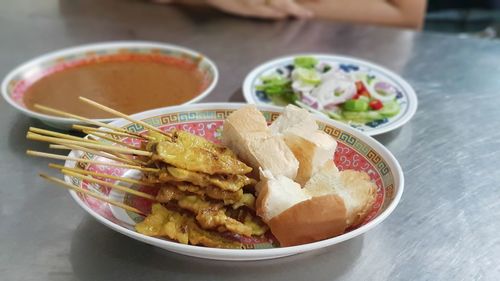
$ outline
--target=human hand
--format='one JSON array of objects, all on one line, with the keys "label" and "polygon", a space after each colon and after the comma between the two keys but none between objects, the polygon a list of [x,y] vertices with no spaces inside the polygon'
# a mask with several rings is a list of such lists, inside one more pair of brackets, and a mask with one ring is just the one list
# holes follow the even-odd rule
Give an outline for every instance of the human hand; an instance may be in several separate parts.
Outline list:
[{"label": "human hand", "polygon": [[252,17],[278,19],[290,16],[301,18],[309,18],[313,16],[313,13],[293,0],[206,0],[207,4],[226,12],[243,16]]}]

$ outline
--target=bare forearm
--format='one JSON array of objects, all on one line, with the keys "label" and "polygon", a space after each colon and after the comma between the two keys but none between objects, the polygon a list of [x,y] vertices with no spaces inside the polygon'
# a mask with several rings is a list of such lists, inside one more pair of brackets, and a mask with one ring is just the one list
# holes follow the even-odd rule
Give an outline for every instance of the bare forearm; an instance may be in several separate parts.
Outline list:
[{"label": "bare forearm", "polygon": [[426,0],[392,0],[388,1],[384,0],[317,0],[313,1],[309,0],[302,0],[298,2],[307,8],[313,11],[316,17],[342,21],[357,22],[375,24],[391,25],[421,29],[422,26],[426,5]]}]

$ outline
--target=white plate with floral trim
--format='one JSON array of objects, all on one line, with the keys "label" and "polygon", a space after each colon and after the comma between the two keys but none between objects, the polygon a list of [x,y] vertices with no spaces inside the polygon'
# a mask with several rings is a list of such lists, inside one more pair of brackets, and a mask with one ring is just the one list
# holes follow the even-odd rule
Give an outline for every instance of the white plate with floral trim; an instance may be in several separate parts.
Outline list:
[{"label": "white plate with floral trim", "polygon": [[[382,145],[372,138],[348,126],[317,115],[316,118],[320,128],[337,140],[338,144],[334,160],[339,169],[352,169],[368,173],[377,187],[376,203],[364,222],[349,229],[342,235],[321,241],[292,247],[280,247],[270,232],[262,236],[237,240],[244,245],[243,249],[221,249],[181,244],[167,239],[146,236],[135,231],[134,225],[142,220],[142,216],[124,210],[75,191],[70,191],[72,198],[86,211],[100,222],[118,232],[140,241],[170,251],[190,256],[220,260],[258,260],[282,257],[316,250],[333,245],[365,233],[386,219],[396,207],[402,195],[404,182],[403,173],[399,164],[392,154]],[[231,103],[208,103],[162,108],[132,115],[134,118],[142,120],[164,131],[175,129],[188,131],[214,142],[220,142],[223,121],[230,113],[244,105]],[[67,176],[64,179],[69,183],[97,192],[116,201],[123,202],[148,214],[152,203],[146,199],[121,194],[108,188]],[[132,170],[79,162],[79,168],[118,176],[131,177],[138,176]],[[258,107],[269,123],[280,115],[280,108],[259,105]],[[146,133],[142,126],[120,119],[110,124],[140,133]],[[79,151],[72,151],[68,156],[103,161],[110,161],[99,156]],[[155,194],[155,187],[132,186],[132,188]],[[123,138],[122,141],[138,145],[137,139]],[[73,161],[67,161],[64,166],[72,168],[77,164]]]},{"label": "white plate with floral trim", "polygon": [[[284,75],[289,75],[294,67],[294,59],[298,57],[315,57],[319,62],[352,77],[365,77],[365,83],[369,83],[384,82],[395,94],[395,100],[400,108],[399,113],[390,117],[381,117],[378,119],[363,123],[350,121],[347,117],[341,121],[358,130],[370,135],[377,135],[388,132],[402,126],[410,120],[416,112],[418,103],[416,94],[414,90],[403,78],[391,71],[383,67],[367,61],[349,57],[325,54],[297,54],[276,59],[265,63],[257,67],[248,74],[243,83],[243,92],[245,100],[249,103],[263,105],[276,105],[263,90],[259,90],[259,86],[263,83],[260,78],[275,74]],[[326,116],[328,116],[320,111],[313,108],[313,112]]]}]

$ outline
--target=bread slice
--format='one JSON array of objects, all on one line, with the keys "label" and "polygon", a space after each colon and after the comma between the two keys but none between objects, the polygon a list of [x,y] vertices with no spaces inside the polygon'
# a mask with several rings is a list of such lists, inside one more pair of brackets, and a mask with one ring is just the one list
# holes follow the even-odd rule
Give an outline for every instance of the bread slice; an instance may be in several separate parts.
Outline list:
[{"label": "bread slice", "polygon": [[300,132],[314,132],[319,128],[316,122],[310,113],[306,110],[293,105],[287,105],[282,113],[268,128],[274,133]]},{"label": "bread slice", "polygon": [[268,224],[273,234],[282,246],[289,246],[312,242],[332,237],[343,233],[346,227],[346,211],[343,200],[337,195],[333,194],[316,197],[312,197],[305,192],[299,184],[284,176],[273,176],[271,171],[262,171],[261,180],[256,187],[258,194],[256,205],[257,214]]},{"label": "bread slice", "polygon": [[337,143],[333,138],[324,132],[319,130],[316,122],[310,113],[304,109],[299,108],[290,104],[285,109],[282,115],[275,120],[269,128],[274,135],[280,135],[284,137],[285,142],[299,162],[299,167],[295,181],[304,186],[311,176],[317,172],[322,167],[324,163],[332,159],[334,155]]},{"label": "bread slice", "polygon": [[311,197],[303,191],[300,185],[292,180],[282,175],[274,176],[270,170],[261,171],[261,181],[256,186],[256,188],[258,195],[256,202],[256,207],[257,213],[265,222],[269,222],[272,218],[277,216],[284,211],[301,202],[310,199]]},{"label": "bread slice", "polygon": [[[240,108],[229,115],[226,119],[224,123],[224,130],[235,130],[235,133],[242,132],[248,133],[253,132],[257,132],[270,133],[267,123],[264,117],[258,109],[253,105],[247,105]],[[230,124],[226,129],[226,123]]]},{"label": "bread slice", "polygon": [[282,175],[293,179],[296,177],[299,163],[292,152],[281,137],[272,135],[262,114],[253,106],[246,106],[234,112],[225,120],[223,129],[222,140],[223,144],[231,149],[237,154],[240,159],[253,168],[251,176],[258,178],[259,168],[266,170],[270,170],[274,176]]},{"label": "bread slice", "polygon": [[339,172],[332,162],[327,162],[320,171],[315,174],[305,185],[304,191],[313,197],[323,196],[330,194],[335,194],[343,199],[347,211],[346,224],[349,226],[355,226],[362,222],[371,209],[374,202],[377,188],[366,173],[352,170],[346,170]]},{"label": "bread slice", "polygon": [[346,226],[346,210],[343,200],[337,195],[327,195],[316,197],[300,202],[271,219],[268,224],[273,234],[280,243],[281,246],[292,246],[304,244],[330,238],[344,233]]}]

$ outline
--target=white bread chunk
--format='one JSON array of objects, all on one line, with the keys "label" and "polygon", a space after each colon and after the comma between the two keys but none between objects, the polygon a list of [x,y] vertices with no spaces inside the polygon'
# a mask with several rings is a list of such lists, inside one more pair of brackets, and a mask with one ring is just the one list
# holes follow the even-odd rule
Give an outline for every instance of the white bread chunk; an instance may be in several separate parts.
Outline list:
[{"label": "white bread chunk", "polygon": [[261,172],[261,180],[256,187],[259,193],[257,200],[257,214],[266,222],[270,221],[272,218],[277,216],[294,205],[311,198],[308,194],[304,192],[299,184],[288,178],[282,175],[274,176],[271,171],[265,170]]},{"label": "white bread chunk", "polygon": [[223,129],[222,140],[223,144],[228,147],[237,154],[240,159],[253,168],[252,176],[257,178],[258,174],[259,168],[270,170],[273,175],[277,176],[282,175],[292,179],[296,177],[299,165],[299,163],[290,149],[281,137],[272,135],[262,114],[257,110],[255,106],[246,106],[234,112],[225,120]]},{"label": "white bread chunk", "polygon": [[376,190],[376,185],[370,179],[367,173],[351,170],[339,171],[332,162],[327,162],[306,184],[304,189],[310,196],[315,197],[331,194],[335,194],[342,198],[346,207],[347,215],[346,222],[348,226],[353,226],[362,222],[372,207],[375,198]]},{"label": "white bread chunk", "polygon": [[332,194],[316,197],[312,197],[297,183],[284,176],[280,176],[274,177],[270,171],[263,171],[261,175],[262,180],[257,185],[258,196],[256,202],[256,209],[257,213],[269,226],[273,234],[278,240],[282,246],[290,246],[303,244],[329,238],[343,233],[347,227],[346,222],[346,209],[343,200],[338,195]]},{"label": "white bread chunk", "polygon": [[332,159],[338,143],[330,136],[324,132],[319,130],[316,122],[312,116],[307,110],[299,108],[290,104],[285,109],[282,115],[275,120],[269,128],[274,135],[282,135],[286,143],[293,153],[299,162],[299,167],[295,181],[303,186],[309,179],[315,173],[328,161]]},{"label": "white bread chunk", "polygon": [[318,126],[316,122],[309,112],[306,110],[293,105],[289,105],[285,107],[283,112],[268,128],[275,134],[284,134],[288,132],[305,132],[303,133],[312,132],[318,130]]},{"label": "white bread chunk", "polygon": [[[253,132],[257,132],[270,133],[267,123],[264,117],[258,109],[253,105],[246,105],[235,111],[228,116],[225,121],[224,126],[224,130],[228,129],[232,129],[236,130],[236,133],[240,132],[249,133]],[[229,123],[230,127],[226,128],[226,123]]]}]

